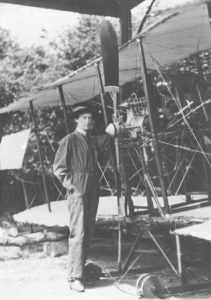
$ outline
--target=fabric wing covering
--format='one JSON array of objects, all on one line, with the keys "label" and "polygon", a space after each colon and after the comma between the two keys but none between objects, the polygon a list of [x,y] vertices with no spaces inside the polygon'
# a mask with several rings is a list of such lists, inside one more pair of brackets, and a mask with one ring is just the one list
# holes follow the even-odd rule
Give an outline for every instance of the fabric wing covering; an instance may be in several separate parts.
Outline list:
[{"label": "fabric wing covering", "polygon": [[206,240],[211,242],[211,229],[210,231],[211,225],[211,220],[209,220],[204,223],[197,225],[190,226],[183,228],[175,230],[174,233],[178,235],[186,236],[190,236],[201,239]]},{"label": "fabric wing covering", "polygon": [[1,141],[0,150],[0,170],[5,170],[18,169],[22,168],[22,166],[27,146],[30,134],[31,129],[27,129],[16,133],[4,136]]},{"label": "fabric wing covering", "polygon": [[[200,4],[182,7],[170,11],[160,16],[160,20],[155,24],[142,32],[147,64],[147,69],[155,69],[164,67],[175,63],[197,52],[210,49],[211,47],[211,36],[209,16],[206,2]],[[25,98],[11,104],[4,108],[0,109],[0,113],[5,113],[13,111],[28,109],[30,100],[32,100],[34,105],[41,107],[61,105],[58,86],[62,85],[66,103],[67,105],[71,105],[92,99],[100,93],[99,85],[96,68],[96,62],[99,61],[102,75],[103,74],[101,58],[96,61],[94,61],[65,77],[47,85],[43,86],[35,93],[31,97]],[[141,74],[140,53],[139,44],[136,37],[120,49],[119,55],[120,81],[120,86],[133,81],[139,79]]]}]

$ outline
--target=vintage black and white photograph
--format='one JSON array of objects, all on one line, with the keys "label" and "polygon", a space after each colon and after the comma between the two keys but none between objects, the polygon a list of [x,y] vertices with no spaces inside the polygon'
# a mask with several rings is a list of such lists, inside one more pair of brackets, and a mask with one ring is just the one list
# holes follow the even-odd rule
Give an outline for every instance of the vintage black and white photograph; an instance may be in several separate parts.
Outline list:
[{"label": "vintage black and white photograph", "polygon": [[0,0],[0,300],[78,300],[211,299],[211,0]]}]

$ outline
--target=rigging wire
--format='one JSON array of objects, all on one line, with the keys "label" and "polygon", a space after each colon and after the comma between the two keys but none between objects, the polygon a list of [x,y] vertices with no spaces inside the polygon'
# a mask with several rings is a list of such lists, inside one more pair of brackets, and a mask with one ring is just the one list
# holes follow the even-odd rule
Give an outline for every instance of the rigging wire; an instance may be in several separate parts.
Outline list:
[{"label": "rigging wire", "polygon": [[178,193],[183,182],[189,170],[194,159],[196,155],[196,152],[195,152],[192,157],[190,161],[188,166],[186,168],[185,172],[181,181],[176,191],[175,195],[178,195]]},{"label": "rigging wire", "polygon": [[103,177],[105,181],[107,186],[110,191],[111,195],[114,196],[114,192],[113,192],[109,183],[105,175],[105,172],[109,163],[109,161],[108,161],[104,171],[103,170],[100,165],[98,161],[97,164],[98,164],[98,168],[99,168],[101,172],[101,176],[99,180],[99,183]]},{"label": "rigging wire", "polygon": [[156,1],[157,0],[152,0],[149,6],[148,7],[146,12],[142,20],[140,25],[139,26],[137,33],[137,36],[140,32],[141,33],[147,19],[148,18],[151,11]]},{"label": "rigging wire", "polygon": [[[208,99],[196,107],[190,110],[185,116],[186,117],[187,117],[201,108],[207,104],[211,103],[211,99]],[[176,122],[170,124],[167,129],[168,129],[174,126],[178,123],[182,121],[184,119],[182,118],[179,119],[175,121]],[[180,112],[179,110],[178,115]]]},{"label": "rigging wire", "polygon": [[128,153],[128,154],[131,160],[133,165],[137,172],[136,172],[140,179],[142,180],[141,173],[140,175],[140,170],[137,169],[139,168],[137,168],[133,158],[129,150]]},{"label": "rigging wire", "polygon": [[137,256],[127,270],[122,276],[119,280],[117,280],[113,277],[108,269],[105,269],[105,271],[109,277],[113,282],[114,286],[122,292],[128,295],[134,296],[137,297],[137,294],[135,293],[131,293],[125,290],[120,287],[120,282],[125,278],[128,273],[139,259],[140,259],[141,256],[142,258],[142,254],[141,254]]},{"label": "rigging wire", "polygon": [[169,185],[167,190],[169,190],[170,192],[173,182],[174,184],[174,180],[176,179],[178,172],[179,174],[180,169],[183,164],[183,163],[185,160],[185,156],[184,156],[177,168],[175,173]]},{"label": "rigging wire", "polygon": [[35,181],[37,182],[28,180],[22,178],[16,174],[15,173],[15,177],[18,181],[22,181],[21,182],[30,184],[37,185],[41,184],[41,182],[39,182]]},{"label": "rigging wire", "polygon": [[119,283],[111,274],[108,269],[105,269],[106,274],[107,274],[112,281],[114,286],[120,291],[125,294],[136,297],[137,299],[137,294],[135,293],[131,293],[121,288]]},{"label": "rigging wire", "polygon": [[211,153],[208,153],[203,151],[203,152],[200,150],[193,149],[183,146],[173,144],[163,141],[159,140],[160,143],[168,145],[173,147],[182,149],[190,152],[194,152],[199,153],[203,155],[206,154],[206,156],[210,156],[211,158]]},{"label": "rigging wire", "polygon": [[[207,156],[207,152],[206,154],[199,142],[194,132],[185,116],[183,111],[181,111],[182,117],[185,123],[189,129],[192,135],[200,149],[202,154],[203,154],[206,160],[210,167],[211,167],[211,164]],[[156,62],[151,54],[149,52],[150,57],[151,57],[153,62],[154,62],[158,72],[159,72],[160,76],[161,76],[162,80],[166,81],[163,75],[158,67]],[[167,87],[167,88],[170,94],[174,100],[180,110],[182,109],[176,100],[173,94],[168,86]]]}]

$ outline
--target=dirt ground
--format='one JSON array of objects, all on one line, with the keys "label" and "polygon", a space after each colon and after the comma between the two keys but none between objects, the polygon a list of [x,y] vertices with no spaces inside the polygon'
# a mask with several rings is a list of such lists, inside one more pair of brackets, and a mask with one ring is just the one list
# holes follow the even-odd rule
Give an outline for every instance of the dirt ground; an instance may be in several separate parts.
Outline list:
[{"label": "dirt ground", "polygon": [[[90,252],[90,259],[98,263],[103,269],[104,275],[100,280],[87,284],[85,293],[76,294],[70,291],[66,281],[66,267],[67,255],[55,257],[46,256],[41,245],[21,249],[17,247],[0,247],[0,300],[41,300],[92,299],[127,300],[138,299],[136,287],[135,289],[137,278],[143,273],[149,273],[157,275],[166,287],[179,286],[180,282],[172,271],[168,267],[149,240],[142,240],[138,246],[133,258],[134,259],[140,255],[139,259],[134,266],[132,271],[127,274],[118,284],[116,282],[123,276],[117,273],[117,239],[115,234],[110,234],[106,237],[97,235],[93,240]],[[194,284],[211,281],[211,269],[210,256],[208,261],[202,257],[210,254],[210,245],[195,245],[201,250],[196,252],[199,258],[193,253],[189,254],[188,244],[192,248],[193,241],[188,241],[184,247],[184,253],[187,259],[195,262],[191,265],[185,267],[190,283]],[[176,295],[168,295],[172,299],[190,298],[211,299],[211,288],[207,290],[200,291],[199,289],[194,292],[179,293]],[[123,245],[123,259],[125,258],[131,246],[132,239],[125,238]],[[168,249],[168,254],[173,257],[172,249]]]}]

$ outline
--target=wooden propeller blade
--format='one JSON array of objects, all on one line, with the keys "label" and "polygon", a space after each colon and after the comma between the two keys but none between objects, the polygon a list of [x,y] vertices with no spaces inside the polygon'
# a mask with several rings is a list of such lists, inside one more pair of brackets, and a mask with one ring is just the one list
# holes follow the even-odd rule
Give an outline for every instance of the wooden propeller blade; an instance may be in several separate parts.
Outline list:
[{"label": "wooden propeller blade", "polygon": [[119,60],[118,45],[116,33],[112,25],[109,21],[106,20],[102,22],[101,27],[100,33],[101,49],[101,53],[103,61],[104,73],[105,82],[105,86],[119,86]]}]

